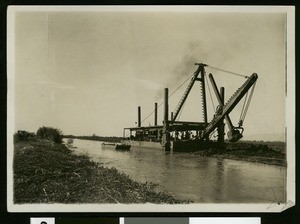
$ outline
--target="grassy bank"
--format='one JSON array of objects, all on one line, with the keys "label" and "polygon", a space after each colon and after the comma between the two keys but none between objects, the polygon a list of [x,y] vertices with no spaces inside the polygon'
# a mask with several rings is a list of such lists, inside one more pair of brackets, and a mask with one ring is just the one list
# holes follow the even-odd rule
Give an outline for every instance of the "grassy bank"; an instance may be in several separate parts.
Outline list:
[{"label": "grassy bank", "polygon": [[[230,143],[224,148],[212,148],[195,152],[196,155],[213,157],[225,159],[241,160],[243,161],[259,163],[271,165],[286,166],[286,154],[284,149],[285,145],[279,144],[274,145],[270,146],[266,144],[255,143],[245,142],[241,142],[237,143]],[[273,147],[277,147],[274,151]]]},{"label": "grassy bank", "polygon": [[86,156],[73,155],[65,145],[52,143],[51,141],[38,139],[33,139],[25,141],[16,141],[13,167],[14,171],[14,201],[16,204],[25,203],[148,203],[166,203],[171,204],[184,202],[165,192],[156,192],[152,183],[139,183],[132,180],[126,175],[117,171],[116,169],[106,168],[97,163],[93,162]]}]

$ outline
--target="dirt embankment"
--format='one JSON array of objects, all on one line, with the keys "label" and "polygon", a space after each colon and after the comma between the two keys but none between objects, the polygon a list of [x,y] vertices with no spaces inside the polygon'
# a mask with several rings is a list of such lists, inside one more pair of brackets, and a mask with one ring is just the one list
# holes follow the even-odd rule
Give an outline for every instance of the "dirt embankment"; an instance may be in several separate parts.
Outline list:
[{"label": "dirt embankment", "polygon": [[243,161],[259,163],[271,165],[286,166],[286,156],[284,149],[279,149],[275,150],[271,147],[265,144],[259,144],[243,142],[238,143],[232,143],[228,144],[225,148],[212,148],[195,152],[196,155],[213,157],[225,159],[241,160]]},{"label": "dirt embankment", "polygon": [[153,183],[139,183],[132,180],[126,175],[117,171],[116,169],[106,168],[97,163],[93,162],[86,156],[80,156],[72,154],[70,150],[65,146],[61,144],[57,144],[44,140],[37,139],[28,141],[19,141],[15,143],[15,149],[13,169],[14,169],[14,202],[18,204],[23,203],[148,203],[166,203],[170,204],[179,203],[188,203],[188,202],[177,199],[172,195],[166,192],[155,192]]}]

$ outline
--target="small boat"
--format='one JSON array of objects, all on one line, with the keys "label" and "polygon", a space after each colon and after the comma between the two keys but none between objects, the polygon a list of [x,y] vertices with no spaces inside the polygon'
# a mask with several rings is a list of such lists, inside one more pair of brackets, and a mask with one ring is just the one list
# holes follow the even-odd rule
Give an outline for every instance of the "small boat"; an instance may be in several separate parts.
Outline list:
[{"label": "small boat", "polygon": [[131,146],[132,145],[126,144],[118,143],[120,144],[116,144],[115,149],[118,150],[130,150]]},{"label": "small boat", "polygon": [[130,144],[118,143],[102,143],[102,146],[105,147],[114,148],[116,150],[130,150],[131,146]]}]

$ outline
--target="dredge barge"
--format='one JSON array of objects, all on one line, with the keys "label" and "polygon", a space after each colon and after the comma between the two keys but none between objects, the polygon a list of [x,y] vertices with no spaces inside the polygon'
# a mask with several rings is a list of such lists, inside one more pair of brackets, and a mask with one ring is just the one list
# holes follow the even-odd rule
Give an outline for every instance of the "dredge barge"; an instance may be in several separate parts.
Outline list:
[{"label": "dredge barge", "polygon": [[[250,77],[220,69],[201,63],[196,63],[197,69],[192,75],[189,83],[184,93],[178,103],[174,111],[169,114],[169,90],[165,87],[164,94],[164,116],[162,125],[157,125],[157,103],[155,103],[154,116],[154,126],[141,126],[141,106],[138,107],[138,118],[137,127],[124,128],[123,135],[129,130],[129,137],[121,143],[136,146],[160,149],[167,151],[196,151],[202,148],[213,147],[222,147],[226,144],[224,140],[225,132],[225,119],[228,129],[227,136],[229,142],[236,142],[243,137],[243,124],[254,90],[258,76],[254,72]],[[219,89],[211,72],[208,77],[215,94],[218,104],[210,122],[208,122],[206,95],[206,82],[208,86],[210,84],[207,80],[205,66],[235,75],[243,76],[246,80],[225,103],[225,87]],[[202,107],[202,115],[203,119],[201,122],[187,121],[178,121],[178,116],[189,94],[196,81],[200,83],[200,96]],[[243,97],[245,99],[238,126],[233,126],[231,119],[229,115]],[[211,134],[216,131],[218,133],[216,141],[210,140]]]}]

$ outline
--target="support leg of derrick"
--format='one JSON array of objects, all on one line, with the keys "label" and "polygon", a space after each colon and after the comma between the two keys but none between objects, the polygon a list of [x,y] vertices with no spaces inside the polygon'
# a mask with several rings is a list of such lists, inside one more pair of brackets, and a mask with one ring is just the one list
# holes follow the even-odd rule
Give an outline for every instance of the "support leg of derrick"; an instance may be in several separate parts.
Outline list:
[{"label": "support leg of derrick", "polygon": [[[217,128],[218,134],[218,142],[220,143],[224,143],[224,141],[225,127],[224,120],[222,120]],[[220,97],[222,102],[222,106],[221,104],[222,108],[224,104],[225,94],[224,87],[221,87],[220,90]],[[223,111],[223,108],[222,109]]]}]

